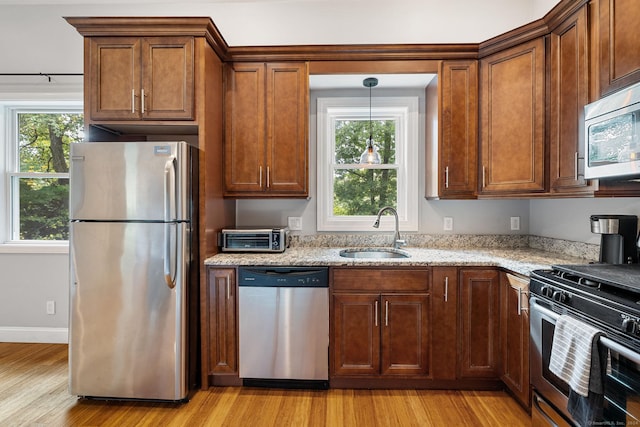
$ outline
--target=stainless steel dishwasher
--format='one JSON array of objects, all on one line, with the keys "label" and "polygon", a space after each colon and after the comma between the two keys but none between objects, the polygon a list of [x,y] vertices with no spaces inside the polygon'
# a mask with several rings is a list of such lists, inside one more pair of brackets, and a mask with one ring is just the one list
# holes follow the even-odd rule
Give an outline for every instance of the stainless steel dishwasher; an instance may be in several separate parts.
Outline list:
[{"label": "stainless steel dishwasher", "polygon": [[239,294],[239,373],[244,385],[296,388],[328,388],[329,304],[328,281],[328,267],[261,267],[240,267],[238,272]]}]

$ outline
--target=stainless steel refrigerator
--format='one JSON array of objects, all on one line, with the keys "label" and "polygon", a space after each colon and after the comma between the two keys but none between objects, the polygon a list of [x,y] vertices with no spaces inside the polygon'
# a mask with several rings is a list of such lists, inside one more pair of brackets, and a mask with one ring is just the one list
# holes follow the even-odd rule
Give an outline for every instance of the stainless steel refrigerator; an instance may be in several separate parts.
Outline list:
[{"label": "stainless steel refrigerator", "polygon": [[193,281],[192,260],[192,236],[195,186],[192,178],[196,173],[194,149],[184,142],[90,142],[71,145],[70,192],[70,264],[69,381],[71,394],[92,398],[134,399],[178,401],[187,399],[189,383],[187,344],[189,335],[187,314],[189,282]]}]

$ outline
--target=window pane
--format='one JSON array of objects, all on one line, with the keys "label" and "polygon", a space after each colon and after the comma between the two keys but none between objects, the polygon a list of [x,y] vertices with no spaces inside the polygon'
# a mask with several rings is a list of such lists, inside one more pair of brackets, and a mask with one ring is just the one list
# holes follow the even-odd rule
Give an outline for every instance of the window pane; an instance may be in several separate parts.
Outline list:
[{"label": "window pane", "polygon": [[[369,120],[336,120],[335,125],[335,163],[340,164],[354,164],[359,162],[360,157],[366,146],[366,142],[369,137]],[[378,149],[381,159],[381,164],[395,164],[395,120],[373,120],[371,126],[374,142]]]},{"label": "window pane", "polygon": [[376,215],[380,208],[388,205],[397,206],[397,170],[393,169],[349,169],[347,170],[335,170],[334,175],[334,189],[333,214],[338,216],[357,215]]},{"label": "window pane", "polygon": [[64,173],[68,172],[69,145],[73,142],[80,142],[83,137],[83,115],[78,113],[18,113],[18,130],[20,167],[19,172],[47,172]]},{"label": "window pane", "polygon": [[19,236],[20,240],[68,240],[68,221],[69,217],[68,210],[69,178],[19,178]]}]

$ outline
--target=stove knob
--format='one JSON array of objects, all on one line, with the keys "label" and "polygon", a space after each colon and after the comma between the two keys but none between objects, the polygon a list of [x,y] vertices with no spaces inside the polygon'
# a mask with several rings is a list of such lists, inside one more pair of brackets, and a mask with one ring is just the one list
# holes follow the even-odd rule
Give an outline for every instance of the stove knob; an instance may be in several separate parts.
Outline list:
[{"label": "stove knob", "polygon": [[622,322],[622,328],[623,332],[624,332],[632,334],[638,334],[638,333],[640,329],[637,321],[631,318],[625,318]]},{"label": "stove knob", "polygon": [[546,297],[551,297],[553,292],[553,290],[551,287],[547,286],[542,286],[541,291],[542,295]]},{"label": "stove knob", "polygon": [[554,291],[552,295],[552,299],[558,302],[564,303],[566,301],[567,297],[566,293],[565,293],[561,291]]}]

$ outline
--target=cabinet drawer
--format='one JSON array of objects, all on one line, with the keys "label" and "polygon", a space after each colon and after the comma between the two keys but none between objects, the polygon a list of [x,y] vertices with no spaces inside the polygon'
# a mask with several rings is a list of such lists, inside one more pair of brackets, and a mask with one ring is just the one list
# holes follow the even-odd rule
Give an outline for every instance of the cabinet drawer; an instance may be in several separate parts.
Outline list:
[{"label": "cabinet drawer", "polygon": [[336,268],[332,269],[332,287],[334,291],[347,290],[390,291],[429,291],[429,269],[373,268],[357,268]]}]

